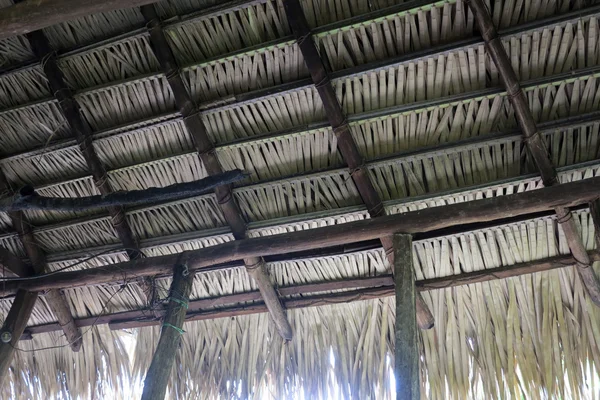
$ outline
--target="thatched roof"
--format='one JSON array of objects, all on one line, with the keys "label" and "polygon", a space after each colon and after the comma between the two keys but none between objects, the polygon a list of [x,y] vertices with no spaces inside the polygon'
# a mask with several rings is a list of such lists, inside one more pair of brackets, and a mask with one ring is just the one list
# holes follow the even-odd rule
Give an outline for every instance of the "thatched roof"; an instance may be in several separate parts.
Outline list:
[{"label": "thatched roof", "polygon": [[[516,124],[512,107],[463,0],[409,2],[402,6],[388,0],[302,0],[302,5],[356,141],[388,214],[537,189],[543,186]],[[209,0],[162,0],[156,6],[185,83],[200,112],[223,169],[241,168],[251,174],[233,192],[252,237],[338,224],[370,217],[337,149],[337,141],[289,27],[281,0],[236,2],[202,12],[217,2]],[[422,293],[437,322],[432,330],[421,331],[423,393],[431,398],[592,398],[599,393],[600,312],[587,298],[579,276],[570,268]],[[172,376],[170,398],[295,398],[293,392],[308,398],[393,398],[394,299],[389,297],[287,311],[295,338],[284,344],[266,313],[188,322]],[[44,29],[84,116],[94,132],[94,146],[115,190],[142,189],[204,178],[207,174],[175,104],[174,96],[154,54],[144,19],[137,8],[90,16]],[[591,1],[487,1],[563,183],[600,175],[600,8]],[[43,194],[66,197],[99,194],[88,167],[25,36],[0,40],[0,168],[14,187],[31,183]],[[102,325],[84,329],[82,351],[72,353],[61,331],[33,335],[33,340],[21,340],[2,398],[128,398],[139,389],[139,380],[146,372],[159,329],[151,327],[122,331]],[[553,214],[488,227],[414,239],[416,279],[436,278],[570,253]],[[126,211],[129,223],[146,257],[175,253],[234,240],[214,194]],[[106,213],[25,212],[53,270],[102,252],[76,269],[128,260]],[[377,244],[329,255],[267,262],[275,287],[391,274],[384,252]],[[146,299],[137,284],[72,288],[65,292],[75,319],[146,307]],[[201,300],[258,289],[241,266],[197,273],[191,298]],[[27,255],[7,215],[0,215],[0,244],[24,259]],[[574,213],[587,249],[595,248],[594,229],[588,209]],[[33,326],[57,322],[42,296],[28,324]],[[13,300],[0,300],[0,316],[5,316]],[[163,298],[170,280],[158,280]]]}]

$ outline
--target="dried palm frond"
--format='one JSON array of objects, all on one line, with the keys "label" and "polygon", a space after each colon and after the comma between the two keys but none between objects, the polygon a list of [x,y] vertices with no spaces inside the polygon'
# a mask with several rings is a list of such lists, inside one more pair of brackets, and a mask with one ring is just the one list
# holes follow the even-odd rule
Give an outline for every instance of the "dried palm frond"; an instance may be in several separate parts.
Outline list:
[{"label": "dried palm frond", "polygon": [[48,98],[50,93],[45,76],[40,66],[35,66],[30,68],[26,68],[9,73],[0,75],[0,106],[5,108],[14,107],[35,101]]},{"label": "dried palm frond", "polygon": [[68,84],[75,89],[83,89],[139,76],[158,71],[158,63],[150,46],[149,39],[145,33],[135,36],[92,49],[92,50],[60,58],[59,65],[64,74]]},{"label": "dried palm frond", "polygon": [[22,106],[12,109],[0,111],[0,143],[0,151],[4,154],[9,154],[33,147],[43,145],[50,137],[58,139],[68,136],[68,130],[62,114],[59,109],[57,102],[53,101],[45,101],[27,106]]},{"label": "dried palm frond", "polygon": [[[280,1],[269,0],[263,3],[253,2],[244,7],[239,7],[233,10],[226,10],[223,14],[176,23],[166,27],[166,33],[178,62],[183,65],[198,61],[204,60],[282,37],[288,34],[287,20],[283,11],[283,7]],[[222,39],[214,40],[215,36]]]},{"label": "dried palm frond", "polygon": [[284,42],[284,43],[242,53],[213,61],[190,66],[183,69],[183,80],[188,83],[191,96],[198,103],[211,101],[221,98],[291,82],[305,78],[309,76],[303,57],[297,45],[292,42]]},{"label": "dried palm frond", "polygon": [[52,25],[43,29],[44,33],[50,42],[51,46],[56,50],[60,50],[88,44],[134,29],[144,26],[144,21],[138,8],[127,8],[123,9],[100,13],[90,15],[56,25]]},{"label": "dried palm frond", "polygon": [[171,17],[180,16],[193,12],[197,12],[221,3],[223,3],[217,0],[165,0],[154,3],[157,11],[161,18],[166,19]]},{"label": "dried palm frond", "polygon": [[79,93],[75,97],[81,107],[81,111],[94,130],[99,130],[113,127],[119,125],[173,111],[175,106],[173,97],[169,84],[163,76],[153,76],[146,78],[141,78],[115,86],[103,87]]},{"label": "dried palm frond", "polygon": [[35,57],[27,39],[24,35],[19,35],[0,40],[0,67],[5,68],[22,63],[33,60]]}]

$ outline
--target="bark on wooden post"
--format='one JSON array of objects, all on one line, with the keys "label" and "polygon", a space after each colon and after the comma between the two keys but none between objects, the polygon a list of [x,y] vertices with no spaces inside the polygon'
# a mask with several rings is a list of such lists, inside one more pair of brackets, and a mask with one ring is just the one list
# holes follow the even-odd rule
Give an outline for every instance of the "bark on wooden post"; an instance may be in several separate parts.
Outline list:
[{"label": "bark on wooden post", "polygon": [[151,363],[144,381],[144,386],[142,396],[142,400],[155,400],[164,399],[167,385],[169,380],[177,352],[183,332],[182,327],[187,311],[189,298],[191,291],[193,280],[193,274],[189,272],[187,266],[183,265],[176,265],[172,283],[170,288],[169,301],[158,344]]},{"label": "bark on wooden post", "polygon": [[416,316],[416,294],[413,263],[412,238],[411,234],[394,234],[394,255],[396,310],[395,335],[395,371],[397,400],[413,400],[420,399],[419,360],[418,334]]},{"label": "bark on wooden post", "polygon": [[11,337],[8,342],[0,341],[0,385],[2,385],[4,380],[8,374],[8,369],[12,362],[15,349],[25,329],[30,316],[38,296],[37,292],[30,292],[23,290],[19,290],[14,300],[13,305],[10,310],[0,331],[0,335],[6,333],[10,333]]}]

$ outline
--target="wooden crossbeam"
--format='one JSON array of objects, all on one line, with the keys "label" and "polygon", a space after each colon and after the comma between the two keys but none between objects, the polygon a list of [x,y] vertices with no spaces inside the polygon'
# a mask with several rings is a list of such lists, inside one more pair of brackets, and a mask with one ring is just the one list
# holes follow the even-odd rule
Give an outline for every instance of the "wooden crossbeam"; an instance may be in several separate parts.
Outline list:
[{"label": "wooden crossbeam", "polygon": [[[508,55],[494,24],[488,9],[483,0],[466,0],[473,13],[478,27],[485,42],[489,54],[497,68],[515,113],[515,117],[524,137],[529,151],[540,173],[545,186],[551,186],[559,184],[555,167],[552,163],[545,143],[541,134],[538,129],[527,99],[521,87]],[[600,307],[600,281],[594,272],[584,244],[578,230],[571,212],[568,207],[559,206],[555,210],[559,222],[571,251],[577,262],[578,271],[590,298],[596,305]]]},{"label": "wooden crossbeam", "polygon": [[[155,55],[167,79],[174,97],[178,110],[182,116],[186,128],[192,138],[198,154],[209,175],[220,175],[223,171],[215,152],[213,143],[208,135],[200,114],[189,93],[181,76],[179,67],[170,47],[153,4],[141,7],[141,11],[146,21],[150,34],[150,40]],[[292,338],[293,333],[284,310],[271,282],[263,259],[259,257],[249,257],[244,260],[246,270],[256,283],[262,295],[280,335],[288,341]],[[231,229],[233,235],[236,240],[244,239],[246,235],[246,223],[236,202],[229,185],[224,185],[216,188],[215,193],[218,203],[227,223]]]},{"label": "wooden crossbeam", "polygon": [[[93,133],[90,127],[83,118],[79,110],[79,106],[65,80],[57,59],[57,54],[51,46],[43,31],[39,30],[27,34],[27,38],[34,53],[41,63],[51,91],[59,102],[60,108],[66,120],[92,175],[95,186],[103,196],[109,195],[114,192],[105,168],[98,155],[93,145]],[[111,218],[111,223],[131,261],[142,257],[138,244],[130,227],[123,208],[119,206],[108,206],[107,210]],[[149,304],[153,305],[157,300],[156,288],[151,277],[145,277],[140,283]]]},{"label": "wooden crossbeam", "polygon": [[[295,299],[284,300],[285,308],[290,309],[363,300],[367,294],[381,297],[390,296],[395,293],[393,275],[385,275],[375,277],[346,279],[289,286],[278,288],[278,293],[285,297],[303,295],[302,301]],[[573,266],[576,262],[572,255],[562,255],[533,261],[444,277],[421,280],[415,282],[416,289],[420,292],[443,289],[503,279]],[[186,321],[212,319],[267,312],[265,304],[241,305],[237,303],[258,302],[262,299],[259,291],[247,292],[190,301]],[[154,316],[150,316],[146,310],[134,310],[78,319],[75,324],[80,327],[108,324],[114,329],[128,329],[159,324],[160,320]],[[61,329],[60,324],[45,324],[28,327],[21,340],[30,340],[32,335],[56,331]],[[600,252],[591,250],[588,255],[592,261],[600,261]],[[319,293],[344,290],[343,294],[317,294]],[[158,318],[162,318],[166,310],[160,309]]]},{"label": "wooden crossbeam", "polygon": [[600,176],[562,185],[526,192],[425,209],[336,225],[276,235],[234,241],[182,253],[148,258],[77,271],[63,272],[32,280],[3,282],[0,286],[0,296],[14,295],[18,289],[26,289],[32,291],[79,287],[89,285],[120,282],[145,276],[165,275],[171,273],[171,266],[178,262],[186,262],[191,272],[216,265],[251,257],[268,256],[329,247],[376,239],[400,231],[412,234],[438,231],[450,227],[486,222],[550,211],[559,206],[571,207],[587,203],[600,197]]},{"label": "wooden crossbeam", "polygon": [[[368,211],[371,218],[381,217],[386,214],[382,201],[371,179],[364,159],[360,153],[351,132],[348,123],[338,100],[324,64],[314,43],[310,29],[299,0],[284,0],[284,6],[290,27],[297,41],[307,67],[324,107],[327,118],[337,139],[337,147],[343,159],[349,168],[352,179]],[[434,318],[422,298],[418,293],[416,302],[419,325],[422,329],[429,329],[434,326]],[[394,265],[394,256],[392,238],[384,235],[380,240],[391,265]]]}]

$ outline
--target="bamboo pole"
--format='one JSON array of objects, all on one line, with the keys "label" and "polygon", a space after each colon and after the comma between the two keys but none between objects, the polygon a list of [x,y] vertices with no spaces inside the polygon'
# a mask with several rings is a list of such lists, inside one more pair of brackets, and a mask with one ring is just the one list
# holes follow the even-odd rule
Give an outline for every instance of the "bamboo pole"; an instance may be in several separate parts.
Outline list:
[{"label": "bamboo pole", "polygon": [[183,331],[182,329],[188,306],[189,296],[191,292],[193,281],[193,274],[189,273],[187,266],[183,265],[177,265],[174,272],[173,279],[170,289],[168,305],[162,326],[160,337],[149,368],[145,378],[141,400],[159,400],[164,399],[167,386],[171,373]]},{"label": "bamboo pole", "polygon": [[270,236],[239,240],[197,250],[170,255],[147,258],[78,271],[64,272],[25,281],[5,281],[0,288],[0,296],[14,295],[18,289],[37,291],[60,288],[70,288],[96,284],[123,282],[145,276],[164,275],[170,273],[170,266],[181,260],[193,271],[216,265],[246,258],[282,254],[299,251],[318,249],[380,238],[400,231],[412,234],[435,231],[454,226],[486,222],[548,211],[560,206],[569,207],[590,202],[600,196],[600,176],[562,185],[561,187],[549,187],[533,191],[454,204],[348,223]]},{"label": "bamboo pole", "polygon": [[[201,115],[188,92],[181,76],[177,62],[171,50],[156,11],[153,5],[141,6],[141,12],[145,19],[150,33],[150,39],[154,53],[166,76],[179,111],[182,116],[187,130],[191,135],[198,154],[209,175],[217,176],[223,173],[212,142],[206,131]],[[257,284],[268,308],[279,333],[286,340],[291,340],[293,333],[284,310],[271,282],[262,257],[251,257],[244,260],[247,272]],[[229,185],[223,185],[215,188],[217,201],[229,226],[236,240],[244,239],[246,235],[246,224]]]},{"label": "bamboo pole", "polygon": [[[337,146],[343,159],[347,164],[354,183],[368,211],[371,218],[381,217],[386,214],[383,203],[372,182],[367,169],[365,161],[360,153],[352,135],[347,121],[330,80],[326,69],[312,38],[312,35],[299,0],[285,0],[284,5],[290,28],[295,36],[306,65],[323,104],[327,118],[337,138]],[[416,303],[419,325],[423,329],[429,329],[433,327],[434,321],[432,314],[420,295],[418,293]],[[392,237],[382,237],[381,242],[391,265],[394,265]]]},{"label": "bamboo pole", "polygon": [[419,348],[417,322],[415,309],[416,303],[416,295],[413,260],[412,238],[411,234],[395,234],[393,238],[394,256],[396,313],[395,318],[395,362],[396,400],[420,400],[419,369]]},{"label": "bamboo pole", "polygon": [[[516,74],[489,12],[483,0],[466,0],[472,11],[479,29],[484,40],[489,54],[496,66],[500,75],[515,113],[515,117],[524,137],[529,151],[540,173],[545,186],[559,185],[556,171],[550,159],[546,145],[538,129],[526,97],[521,87]],[[559,222],[571,251],[577,262],[578,271],[590,298],[596,305],[600,307],[600,281],[594,272],[584,244],[579,233],[571,212],[567,207],[560,206],[555,209]]]}]

